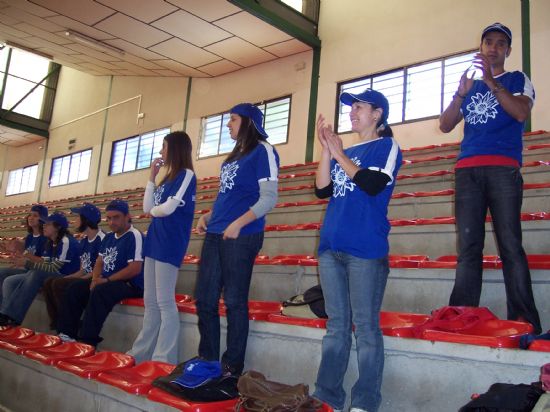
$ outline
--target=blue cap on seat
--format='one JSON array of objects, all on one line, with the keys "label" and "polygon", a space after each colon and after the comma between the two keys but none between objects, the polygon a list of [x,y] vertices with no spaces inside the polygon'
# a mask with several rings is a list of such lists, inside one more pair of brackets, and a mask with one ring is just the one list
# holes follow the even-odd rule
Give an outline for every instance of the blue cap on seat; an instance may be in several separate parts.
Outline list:
[{"label": "blue cap on seat", "polygon": [[173,381],[172,382],[187,388],[195,388],[204,384],[213,379],[220,377],[222,373],[220,361],[208,361],[200,359],[194,359],[187,362],[184,366],[182,375]]}]

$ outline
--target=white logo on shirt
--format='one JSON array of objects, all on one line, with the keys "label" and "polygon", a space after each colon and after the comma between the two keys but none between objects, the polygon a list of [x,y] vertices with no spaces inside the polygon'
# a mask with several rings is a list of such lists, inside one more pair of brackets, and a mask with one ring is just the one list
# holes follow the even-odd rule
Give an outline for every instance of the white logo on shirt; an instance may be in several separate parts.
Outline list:
[{"label": "white logo on shirt", "polygon": [[486,123],[489,118],[495,119],[498,111],[494,108],[499,104],[494,95],[489,90],[483,95],[479,92],[471,97],[471,103],[468,104],[466,108],[469,112],[465,119],[466,122],[471,124]]},{"label": "white logo on shirt", "polygon": [[162,195],[164,191],[164,185],[160,185],[162,186],[156,188],[154,192],[154,205],[156,206],[160,204],[161,202]]},{"label": "white logo on shirt", "polygon": [[[345,172],[337,162],[331,172],[331,178],[333,182],[333,197],[345,196],[347,190],[353,191],[356,185],[351,180]],[[356,165],[360,167],[361,162],[356,156],[350,160]]]},{"label": "white logo on shirt", "polygon": [[232,189],[234,185],[234,178],[236,177],[239,166],[235,160],[234,162],[228,163],[222,166],[220,178],[220,187],[219,192],[224,193],[228,190]]},{"label": "white logo on shirt", "polygon": [[36,246],[34,245],[30,245],[32,246],[29,246],[26,250],[29,255],[35,255],[36,253]]},{"label": "white logo on shirt", "polygon": [[91,257],[89,252],[84,252],[80,257],[81,262],[81,266],[84,272],[87,273],[93,272],[92,271]]},{"label": "white logo on shirt", "polygon": [[104,268],[106,272],[110,272],[110,271],[114,270],[115,266],[116,259],[118,254],[117,249],[116,247],[112,247],[110,248],[106,248],[105,253],[104,251],[103,258]]}]

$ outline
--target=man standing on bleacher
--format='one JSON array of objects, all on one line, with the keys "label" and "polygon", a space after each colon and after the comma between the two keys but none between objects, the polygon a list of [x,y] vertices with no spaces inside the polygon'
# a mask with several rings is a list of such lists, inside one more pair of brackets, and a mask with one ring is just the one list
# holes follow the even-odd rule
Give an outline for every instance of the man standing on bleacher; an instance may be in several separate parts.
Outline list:
[{"label": "man standing on bleacher", "polygon": [[502,264],[507,298],[508,319],[526,321],[532,324],[537,335],[541,332],[540,318],[534,301],[531,279],[525,252],[522,245],[521,210],[523,191],[523,181],[520,170],[522,162],[522,133],[535,99],[535,93],[529,78],[520,71],[507,72],[504,68],[505,61],[511,52],[512,34],[509,28],[496,22],[482,31],[480,50],[472,64],[481,74],[479,81],[474,71],[467,70],[461,77],[458,89],[448,107],[440,116],[440,130],[447,134],[464,118],[464,136],[455,170],[455,210],[459,252],[455,283],[449,304],[453,306],[479,306],[482,285],[482,264],[487,208],[491,214]]},{"label": "man standing on bleacher", "polygon": [[[132,226],[127,202],[120,200],[113,200],[106,206],[106,216],[109,227],[112,231],[105,236],[101,244],[99,254],[92,272],[92,279],[77,280],[68,287],[64,294],[58,319],[58,332],[63,341],[72,341],[77,340],[96,346],[103,340],[99,335],[104,322],[114,306],[124,299],[143,297],[143,274],[142,265],[143,261],[142,252],[143,234]],[[80,318],[83,312],[82,327],[78,330]]]}]

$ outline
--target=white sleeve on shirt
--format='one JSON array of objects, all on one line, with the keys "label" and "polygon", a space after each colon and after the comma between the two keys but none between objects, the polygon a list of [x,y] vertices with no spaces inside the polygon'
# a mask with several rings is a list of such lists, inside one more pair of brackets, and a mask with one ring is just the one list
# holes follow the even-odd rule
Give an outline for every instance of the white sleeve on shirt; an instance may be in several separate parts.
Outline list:
[{"label": "white sleeve on shirt", "polygon": [[159,205],[152,207],[149,212],[152,216],[157,217],[163,217],[167,216],[171,214],[176,210],[178,206],[182,206],[186,203],[182,200],[185,193],[188,188],[194,174],[191,170],[186,170],[186,174],[184,178],[180,187],[177,192],[174,196],[170,196],[165,202]]},{"label": "white sleeve on shirt", "polygon": [[143,201],[143,209],[144,213],[150,213],[151,210],[154,206],[154,194],[155,186],[153,182],[149,181],[148,182],[146,186]]}]

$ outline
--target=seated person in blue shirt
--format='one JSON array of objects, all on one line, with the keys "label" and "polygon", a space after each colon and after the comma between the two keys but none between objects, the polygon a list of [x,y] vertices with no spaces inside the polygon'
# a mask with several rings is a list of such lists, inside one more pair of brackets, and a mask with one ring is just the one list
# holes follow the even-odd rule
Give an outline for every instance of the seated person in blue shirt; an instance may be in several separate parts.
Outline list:
[{"label": "seated person in blue shirt", "polygon": [[[77,340],[96,346],[103,340],[99,335],[104,322],[114,306],[124,299],[143,297],[142,249],[143,239],[143,234],[132,226],[128,204],[121,200],[113,200],[106,208],[106,217],[109,228],[113,231],[106,235],[101,244],[98,256],[93,269],[91,279],[80,279],[71,284],[64,293],[58,315],[58,334],[65,341]],[[83,313],[82,323],[79,331],[79,322]]]},{"label": "seated person in blue shirt", "polygon": [[30,306],[46,279],[51,276],[62,277],[75,272],[79,266],[79,246],[68,230],[68,222],[64,214],[56,211],[45,219],[39,218],[44,224],[44,235],[48,240],[41,258],[30,255],[24,256],[17,260],[16,265],[25,268],[28,272],[8,277],[3,284],[3,300],[0,310],[0,326],[15,325],[21,324]]},{"label": "seated person in blue shirt", "polygon": [[57,316],[63,294],[66,289],[73,283],[79,279],[90,279],[92,276],[92,271],[100,249],[101,243],[105,236],[105,234],[98,226],[101,220],[101,211],[94,205],[89,203],[85,203],[80,207],[71,208],[71,212],[76,213],[78,217],[76,221],[76,231],[84,235],[80,242],[80,269],[76,272],[61,278],[57,277],[49,277],[44,283],[43,288],[43,292],[50,321],[50,329],[57,329]]},{"label": "seated person in blue shirt", "polygon": [[[43,225],[40,221],[40,217],[47,218],[48,210],[44,205],[37,204],[32,206],[30,211],[25,220],[28,234],[22,244],[18,239],[0,243],[0,250],[16,258],[20,257],[21,250],[23,250],[22,255],[32,255],[40,257],[44,250],[44,246],[47,240],[43,233]],[[0,305],[2,302],[2,285],[5,279],[10,276],[27,272],[26,269],[13,266],[11,267],[4,267],[0,268]]]}]

